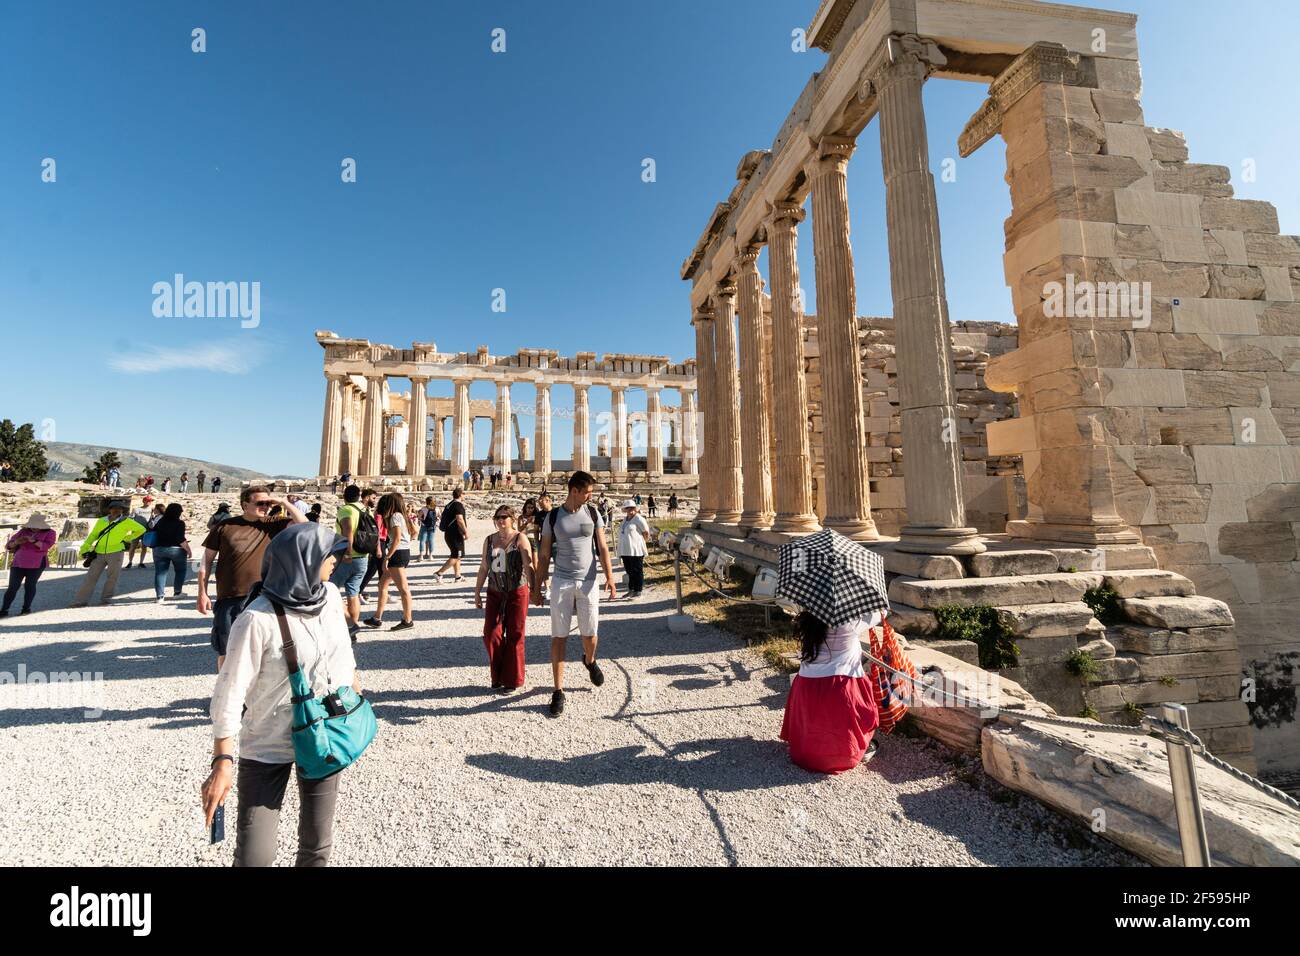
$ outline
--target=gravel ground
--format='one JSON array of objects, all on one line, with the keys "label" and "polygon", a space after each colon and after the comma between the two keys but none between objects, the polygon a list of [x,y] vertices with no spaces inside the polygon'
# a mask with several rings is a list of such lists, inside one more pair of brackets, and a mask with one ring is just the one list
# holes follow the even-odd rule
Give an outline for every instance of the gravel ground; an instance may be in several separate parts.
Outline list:
[{"label": "gravel ground", "polygon": [[[886,737],[874,762],[836,778],[812,775],[791,764],[778,733],[788,681],[725,633],[704,625],[684,637],[667,632],[672,594],[662,589],[603,608],[600,650],[607,682],[596,690],[579,664],[580,641],[570,640],[567,713],[549,719],[548,619],[536,607],[529,617],[529,687],[507,698],[489,692],[480,621],[472,602],[472,561],[464,584],[435,585],[429,563],[412,567],[417,627],[411,632],[365,632],[358,647],[359,666],[380,721],[380,735],[361,761],[344,773],[336,825],[333,864],[633,864],[1128,865],[1132,858],[1031,802],[1018,800],[926,740]],[[228,865],[232,859],[235,791],[227,808],[228,840],[208,847],[197,800],[211,752],[207,708],[216,665],[189,584],[183,604],[154,605],[151,570],[131,569],[111,607],[64,611],[80,571],[47,571],[33,615],[0,620],[0,672],[90,671],[103,673],[102,717],[87,719],[80,702],[33,700],[37,687],[6,688],[0,718],[0,864]],[[297,799],[291,785],[280,833],[279,864],[292,863]],[[471,531],[479,542],[487,523],[475,520]]]}]

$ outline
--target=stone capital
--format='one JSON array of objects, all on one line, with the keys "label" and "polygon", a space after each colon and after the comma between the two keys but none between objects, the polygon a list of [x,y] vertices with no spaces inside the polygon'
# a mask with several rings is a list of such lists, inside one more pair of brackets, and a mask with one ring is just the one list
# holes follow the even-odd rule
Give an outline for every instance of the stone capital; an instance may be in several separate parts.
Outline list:
[{"label": "stone capital", "polygon": [[733,279],[729,277],[720,282],[714,293],[715,296],[724,299],[731,298],[735,298],[738,292],[738,288]]},{"label": "stone capital", "polygon": [[767,221],[769,231],[778,227],[793,228],[806,219],[806,214],[802,204],[791,201],[768,203],[767,210]]},{"label": "stone capital", "polygon": [[842,173],[856,149],[856,141],[853,137],[833,136],[826,136],[819,138],[809,137],[814,154],[807,164],[806,169],[810,178],[834,171]]},{"label": "stone capital", "polygon": [[695,325],[712,321],[715,314],[712,307],[701,307],[696,310],[692,318],[691,325]]},{"label": "stone capital", "polygon": [[964,159],[1000,132],[1003,117],[1012,106],[1039,84],[1051,83],[1069,86],[1083,85],[1085,80],[1081,57],[1060,43],[1040,41],[1023,52],[990,84],[988,98],[967,124],[959,138],[959,153]]},{"label": "stone capital", "polygon": [[947,64],[947,60],[935,42],[912,34],[891,34],[885,38],[870,59],[860,75],[857,96],[858,102],[866,102],[878,94],[883,87],[899,79],[910,78],[923,80],[931,73]]},{"label": "stone capital", "polygon": [[762,247],[758,245],[753,245],[741,251],[736,258],[734,264],[735,271],[739,273],[757,272],[757,261],[762,251]]}]

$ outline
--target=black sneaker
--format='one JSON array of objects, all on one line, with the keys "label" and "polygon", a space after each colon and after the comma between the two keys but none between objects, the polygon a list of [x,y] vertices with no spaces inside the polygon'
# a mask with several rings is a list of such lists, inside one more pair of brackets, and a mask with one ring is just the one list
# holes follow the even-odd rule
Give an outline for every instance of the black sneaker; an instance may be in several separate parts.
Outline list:
[{"label": "black sneaker", "polygon": [[584,658],[583,662],[588,671],[591,681],[594,686],[599,687],[604,683],[604,675],[598,664],[594,660],[588,664]]},{"label": "black sneaker", "polygon": [[413,628],[413,621],[403,621],[388,629],[391,631],[399,631]]},{"label": "black sneaker", "polygon": [[378,628],[382,626],[382,621],[372,617],[373,618],[364,619],[362,623],[371,628]]},{"label": "black sneaker", "polygon": [[549,714],[553,717],[558,717],[563,713],[565,705],[565,694],[560,689],[553,692],[549,708]]}]

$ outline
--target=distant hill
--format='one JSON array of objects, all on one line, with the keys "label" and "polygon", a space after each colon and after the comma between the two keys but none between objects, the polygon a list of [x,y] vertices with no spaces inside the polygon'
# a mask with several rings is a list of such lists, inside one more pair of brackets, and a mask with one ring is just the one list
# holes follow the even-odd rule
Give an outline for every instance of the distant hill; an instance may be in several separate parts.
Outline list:
[{"label": "distant hill", "polygon": [[159,483],[168,476],[178,479],[182,472],[188,472],[192,480],[201,469],[211,478],[219,475],[227,480],[251,480],[273,477],[257,471],[223,464],[151,452],[63,442],[45,442],[48,467],[47,478],[51,480],[76,480],[80,478],[85,467],[110,450],[116,451],[122,463],[122,480],[125,485],[141,474],[152,474]]}]

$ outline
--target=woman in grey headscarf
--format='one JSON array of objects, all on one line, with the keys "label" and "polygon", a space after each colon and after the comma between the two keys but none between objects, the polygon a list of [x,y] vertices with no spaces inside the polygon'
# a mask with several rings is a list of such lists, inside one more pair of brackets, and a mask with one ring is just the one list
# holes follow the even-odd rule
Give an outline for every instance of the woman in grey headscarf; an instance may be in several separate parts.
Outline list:
[{"label": "woman in grey headscarf", "polygon": [[[273,602],[283,605],[302,671],[316,697],[348,684],[361,693],[342,597],[329,579],[339,553],[347,549],[347,541],[327,527],[308,522],[288,527],[272,540],[263,558],[261,590],[247,603],[232,627],[225,661],[217,679],[211,706],[215,742],[212,771],[201,789],[207,823],[229,793],[234,775],[234,735],[239,730],[238,809],[234,866],[267,866],[274,862],[279,811],[295,759],[291,733],[291,689]],[[331,852],[333,821],[340,773],[320,780],[307,780],[298,774],[300,804],[298,866],[325,866]]]}]

